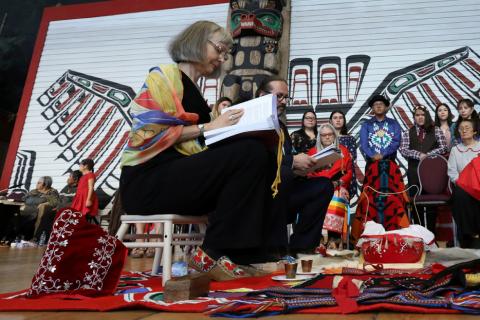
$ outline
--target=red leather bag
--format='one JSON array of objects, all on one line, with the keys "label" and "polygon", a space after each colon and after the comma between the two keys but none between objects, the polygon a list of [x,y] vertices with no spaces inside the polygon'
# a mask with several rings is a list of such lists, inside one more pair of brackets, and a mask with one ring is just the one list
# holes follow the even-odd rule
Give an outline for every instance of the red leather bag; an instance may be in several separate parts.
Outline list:
[{"label": "red leather bag", "polygon": [[362,236],[363,241],[360,248],[362,254],[366,263],[374,264],[397,263],[415,263],[421,260],[422,255],[424,251],[424,243],[422,239],[417,237],[395,234],[385,234],[383,235],[378,235]]}]

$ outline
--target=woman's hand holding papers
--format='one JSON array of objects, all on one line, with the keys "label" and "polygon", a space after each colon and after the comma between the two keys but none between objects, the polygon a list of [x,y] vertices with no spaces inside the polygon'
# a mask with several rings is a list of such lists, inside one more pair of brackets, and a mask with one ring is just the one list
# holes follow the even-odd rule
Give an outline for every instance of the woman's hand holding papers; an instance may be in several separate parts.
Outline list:
[{"label": "woman's hand holding papers", "polygon": [[205,130],[207,131],[211,130],[225,127],[237,124],[244,113],[243,109],[235,109],[233,108],[223,113],[217,118],[211,122],[206,124],[205,125]]}]

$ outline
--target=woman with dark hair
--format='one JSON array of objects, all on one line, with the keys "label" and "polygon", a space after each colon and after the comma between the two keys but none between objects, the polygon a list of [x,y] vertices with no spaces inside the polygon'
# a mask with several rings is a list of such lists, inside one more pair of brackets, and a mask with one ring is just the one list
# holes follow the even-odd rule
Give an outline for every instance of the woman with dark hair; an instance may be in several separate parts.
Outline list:
[{"label": "woman with dark hair", "polygon": [[350,199],[356,195],[357,187],[357,182],[355,172],[355,168],[357,157],[357,146],[356,141],[354,137],[348,134],[348,129],[346,123],[346,117],[343,111],[335,110],[330,114],[329,121],[335,129],[338,135],[339,143],[347,148],[351,155],[353,161],[351,162],[352,166],[352,179],[349,188],[349,193]]},{"label": "woman with dark hair", "polygon": [[[402,133],[401,144],[399,150],[402,155],[408,160],[408,165],[407,174],[409,186],[415,185],[419,186],[417,170],[419,162],[429,155],[436,154],[444,154],[448,150],[445,137],[439,127],[435,126],[426,107],[422,105],[417,105],[414,109],[414,126]],[[435,226],[434,210],[428,215],[432,216],[427,220],[428,226],[426,226],[430,231],[434,232]],[[413,188],[409,190],[411,196],[415,195],[417,189]],[[425,221],[418,221],[416,222],[425,225]],[[418,218],[414,216],[411,218]]]},{"label": "woman with dark hair", "polygon": [[307,153],[311,148],[315,146],[318,132],[317,129],[317,119],[316,115],[314,111],[309,110],[304,113],[302,119],[302,128],[296,131],[292,132],[291,136],[292,144],[295,154],[303,153]]},{"label": "woman with dark hair", "polygon": [[[480,130],[480,120],[478,114],[474,108],[474,102],[470,99],[460,99],[457,104],[457,108],[459,115],[457,121],[454,125],[454,133],[455,139],[454,144],[457,144],[461,142],[461,136],[458,130],[455,130],[458,126],[462,119],[472,119],[475,125],[475,129],[478,133]],[[478,134],[476,137],[477,141],[479,139]]]},{"label": "woman with dark hair", "polygon": [[220,116],[223,109],[230,107],[232,105],[232,101],[230,98],[226,97],[220,97],[215,104],[212,109],[211,115],[211,119],[213,120]]},{"label": "woman with dark hair", "polygon": [[463,119],[458,122],[458,133],[461,138],[461,142],[452,148],[448,162],[448,174],[451,180],[455,185],[452,198],[453,202],[452,211],[458,228],[458,232],[461,248],[480,248],[480,200],[476,199],[456,184],[461,173],[472,160],[480,155],[480,142],[478,141],[479,133],[475,128],[475,120],[471,119]]},{"label": "woman with dark hair", "polygon": [[454,117],[449,106],[445,103],[441,103],[436,106],[435,113],[435,126],[439,127],[445,136],[448,149],[449,151],[453,144],[454,138],[454,130],[453,119]]}]

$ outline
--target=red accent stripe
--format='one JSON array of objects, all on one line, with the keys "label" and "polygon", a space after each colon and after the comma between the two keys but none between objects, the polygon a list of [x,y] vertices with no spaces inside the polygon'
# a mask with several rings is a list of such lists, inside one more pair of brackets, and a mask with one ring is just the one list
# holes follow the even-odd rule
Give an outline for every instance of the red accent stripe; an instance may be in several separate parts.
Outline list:
[{"label": "red accent stripe", "polygon": [[85,94],[84,100],[72,111],[74,112],[69,113],[67,117],[64,119],[64,123],[67,124],[80,109],[85,105],[88,100],[88,99],[91,95],[92,94],[87,94],[86,96]]},{"label": "red accent stripe", "polygon": [[435,69],[434,65],[432,64],[431,64],[415,72],[418,76],[422,77],[434,71]]},{"label": "red accent stripe", "polygon": [[420,105],[420,104],[416,97],[412,92],[408,91],[406,93],[408,98],[413,105]]},{"label": "red accent stripe", "polygon": [[108,131],[107,131],[105,136],[95,148],[89,155],[90,156],[86,157],[92,159],[97,160],[95,159],[99,152],[106,144],[108,140],[112,138],[112,136],[114,133],[118,128],[121,123],[121,119],[117,119],[112,125]]},{"label": "red accent stripe", "polygon": [[91,131],[88,134],[77,147],[77,151],[81,151],[88,141],[90,141],[93,137],[100,129],[108,116],[112,114],[114,107],[112,106],[106,111],[93,127]]},{"label": "red accent stripe", "polygon": [[395,106],[395,108],[399,114],[402,121],[408,129],[409,128],[413,126],[413,124],[410,120],[410,119],[406,113],[403,107],[399,106]]},{"label": "red accent stripe", "polygon": [[440,75],[436,76],[436,77],[447,90],[450,94],[452,94],[457,101],[461,100],[463,98],[448,82],[443,76]]},{"label": "red accent stripe", "polygon": [[480,73],[480,65],[473,60],[474,59],[469,58],[464,61],[473,68],[479,73]]},{"label": "red accent stripe", "polygon": [[107,158],[102,164],[96,172],[97,176],[100,177],[108,166],[119,154],[122,150],[128,139],[129,133],[129,131],[126,131],[118,143]]},{"label": "red accent stripe", "polygon": [[460,80],[467,86],[471,89],[475,88],[475,84],[462,73],[456,68],[454,67],[452,67],[448,70],[450,71]]},{"label": "red accent stripe", "polygon": [[58,107],[57,110],[60,111],[74,99],[78,94],[81,90],[82,89],[76,89],[69,98]]},{"label": "red accent stripe", "polygon": [[422,83],[421,86],[425,91],[430,98],[434,103],[435,105],[439,105],[441,102],[437,96],[434,93],[430,86],[426,83]]},{"label": "red accent stripe", "polygon": [[17,151],[19,146],[29,104],[31,99],[33,88],[46,38],[49,24],[51,21],[105,16],[138,12],[159,10],[216,4],[229,3],[225,0],[181,0],[163,1],[141,0],[132,1],[130,0],[118,0],[93,3],[61,6],[57,7],[49,7],[44,9],[27,75],[24,88],[15,123],[0,181],[0,189],[6,188],[9,183],[14,165]]},{"label": "red accent stripe", "polygon": [[97,110],[101,104],[102,104],[103,100],[98,100],[92,107],[85,115],[79,125],[76,126],[71,132],[73,137],[74,136],[75,136],[81,128],[83,128],[86,123],[90,118]]},{"label": "red accent stripe", "polygon": [[52,93],[51,94],[52,97],[55,97],[59,91],[62,91],[65,87],[69,85],[69,83],[67,82],[63,82],[65,83],[62,83],[60,87],[55,91]]}]

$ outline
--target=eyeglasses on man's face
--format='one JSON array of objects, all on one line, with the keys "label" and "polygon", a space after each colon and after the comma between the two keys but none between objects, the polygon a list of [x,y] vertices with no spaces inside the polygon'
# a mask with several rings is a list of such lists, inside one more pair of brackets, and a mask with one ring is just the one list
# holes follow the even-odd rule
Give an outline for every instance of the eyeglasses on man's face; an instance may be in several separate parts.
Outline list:
[{"label": "eyeglasses on man's face", "polygon": [[221,44],[213,42],[212,40],[208,40],[208,41],[222,58],[223,58],[224,62],[228,60],[228,57],[229,49],[225,46]]},{"label": "eyeglasses on man's face", "polygon": [[280,102],[284,99],[286,104],[290,104],[292,100],[292,98],[287,95],[286,95],[282,93],[275,93],[266,91],[270,94],[275,94],[277,98],[277,101]]}]

